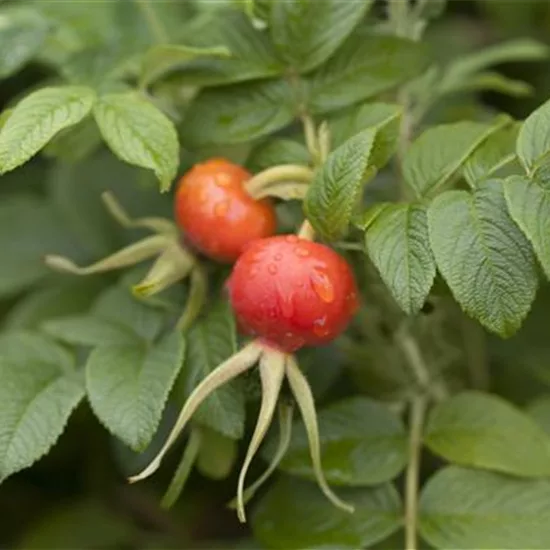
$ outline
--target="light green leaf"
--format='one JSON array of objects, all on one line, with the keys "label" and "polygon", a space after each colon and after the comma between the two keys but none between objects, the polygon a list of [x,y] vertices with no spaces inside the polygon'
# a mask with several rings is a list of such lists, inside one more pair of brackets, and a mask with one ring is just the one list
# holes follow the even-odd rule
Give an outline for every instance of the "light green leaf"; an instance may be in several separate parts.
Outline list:
[{"label": "light green leaf", "polygon": [[547,101],[537,109],[526,119],[521,127],[517,140],[516,151],[519,158],[526,172],[531,176],[543,165],[547,165],[550,154],[550,133],[547,131],[550,124],[550,101]]},{"label": "light green leaf", "polygon": [[152,170],[160,181],[162,191],[168,190],[177,172],[179,165],[179,146],[177,133],[174,125],[157,107],[134,92],[123,93],[106,95],[99,100],[94,109],[94,115],[103,137],[115,155],[125,162],[144,168]]},{"label": "light green leaf", "polygon": [[25,6],[10,6],[0,11],[0,78],[6,78],[17,72],[39,52],[48,34],[49,26],[46,20],[37,12]]},{"label": "light green leaf", "polygon": [[[187,349],[185,369],[182,374],[182,387],[184,398],[188,396],[197,385],[212,371],[236,351],[236,337],[234,320],[227,304],[219,301],[208,311],[206,315],[194,323],[187,336]],[[244,406],[244,396],[239,381],[234,381],[215,391],[199,408],[193,418],[198,422],[219,432],[224,435],[233,439],[238,439],[242,437],[244,430],[245,411]]]},{"label": "light green leaf", "polygon": [[43,256],[50,253],[81,255],[81,251],[73,236],[68,232],[57,211],[44,200],[28,195],[20,195],[4,196],[0,205],[0,249],[2,253],[2,259],[0,263],[0,296],[8,296],[18,292],[40,281],[50,273],[43,261]]},{"label": "light green leaf", "polygon": [[331,240],[337,239],[344,235],[347,229],[354,210],[360,198],[364,182],[371,178],[376,172],[376,166],[369,165],[377,131],[377,128],[369,128],[361,132],[330,153],[325,163],[316,172],[305,199],[304,206],[307,217],[315,229],[325,238]]},{"label": "light green leaf", "polygon": [[366,246],[368,254],[379,272],[383,280],[400,307],[408,314],[415,314],[422,308],[432,286],[436,272],[435,260],[430,249],[426,206],[420,204],[386,204],[374,206],[377,210],[376,216],[366,231]]},{"label": "light green leaf", "polygon": [[[346,399],[333,404],[318,413],[323,471],[328,482],[335,485],[361,486],[378,484],[395,478],[405,466],[407,461],[407,437],[402,422],[382,404],[367,398],[357,397]],[[312,480],[315,479],[311,464],[307,437],[303,424],[299,424],[293,428],[290,445],[280,466],[285,472]],[[263,455],[270,458],[276,447],[276,441],[271,440],[267,445]]]},{"label": "light green leaf", "polygon": [[509,336],[517,330],[531,307],[538,284],[535,260],[530,245],[508,214],[500,183],[496,181],[490,181],[471,195],[464,191],[449,191],[437,197],[430,206],[428,213],[430,241],[437,265],[455,297],[466,313],[475,318],[488,329],[502,336]]},{"label": "light green leaf", "polygon": [[544,395],[529,403],[526,411],[546,432],[550,437],[550,395]]},{"label": "light green leaf", "polygon": [[295,109],[293,92],[285,81],[263,81],[251,84],[227,86],[222,88],[202,91],[189,108],[183,123],[183,136],[194,146],[200,146],[216,144],[230,144],[246,142],[273,132],[289,124],[295,116]]},{"label": "light green leaf", "polygon": [[476,149],[463,166],[463,174],[465,178],[472,187],[480,183],[499,172],[502,168],[511,164],[516,160],[515,144],[519,130],[519,125],[513,124],[503,128],[492,134]]},{"label": "light green leaf", "polygon": [[543,43],[530,39],[518,39],[496,44],[474,52],[457,59],[447,66],[441,82],[439,86],[442,91],[447,91],[448,88],[458,85],[470,76],[496,65],[503,63],[515,62],[545,60],[549,55],[549,48]]},{"label": "light green leaf", "polygon": [[30,466],[50,450],[63,431],[70,415],[84,395],[84,387],[80,375],[74,371],[71,356],[44,337],[30,333],[6,334],[0,338],[0,414],[0,481],[14,473]]},{"label": "light green leaf", "polygon": [[252,517],[252,526],[255,537],[269,548],[284,550],[298,550],[318,548],[328,548],[342,550],[354,550],[367,547],[374,543],[387,537],[400,527],[402,513],[400,499],[398,493],[392,485],[386,484],[371,488],[340,489],[338,495],[355,506],[355,513],[348,513],[337,508],[328,501],[314,484],[289,477],[284,477],[276,482],[257,506]]},{"label": "light green leaf", "polygon": [[254,172],[259,172],[267,168],[281,164],[299,164],[306,165],[311,161],[310,156],[306,146],[299,142],[290,139],[280,138],[276,138],[267,141],[254,148],[247,160],[247,166]]},{"label": "light green leaf", "polygon": [[398,85],[418,75],[426,68],[427,60],[425,49],[421,44],[393,36],[372,35],[366,29],[361,29],[348,38],[330,60],[309,77],[310,90],[309,107],[315,113],[327,113],[373,97]]},{"label": "light green leaf", "polygon": [[524,81],[520,80],[511,79],[499,73],[487,71],[461,79],[439,93],[475,92],[478,91],[492,91],[501,93],[515,97],[524,97],[532,94],[534,89],[530,84]]},{"label": "light green leaf", "polygon": [[63,87],[46,87],[30,94],[18,103],[0,131],[0,173],[5,173],[25,163],[41,149],[60,131],[81,121],[91,110],[96,100],[95,92],[91,88],[73,86]]},{"label": "light green leaf", "polygon": [[134,344],[139,345],[139,339],[136,334],[127,327],[112,321],[88,315],[80,315],[78,316],[71,316],[50,320],[41,325],[41,329],[47,334],[57,339],[70,344],[88,346],[130,345]]},{"label": "light green leaf", "polygon": [[190,61],[194,59],[205,57],[218,58],[226,58],[231,56],[231,52],[225,46],[209,47],[205,48],[189,46],[178,44],[155,45],[144,56],[141,63],[140,86],[146,87],[167,74],[176,70]]},{"label": "light green leaf", "polygon": [[86,385],[89,399],[93,410],[102,423],[114,434],[134,450],[143,450],[150,442],[160,422],[162,413],[170,390],[182,365],[185,347],[183,338],[180,334],[173,332],[164,337],[158,342],[150,346],[144,342],[122,345],[106,345],[95,348],[89,356],[86,366]]},{"label": "light green leaf", "polygon": [[277,58],[273,46],[266,33],[254,28],[248,17],[238,9],[224,9],[205,17],[196,17],[184,30],[182,35],[187,45],[199,48],[225,47],[231,53],[231,57],[201,57],[187,63],[181,67],[178,77],[182,83],[198,86],[215,86],[277,76],[284,72],[286,66]]},{"label": "light green leaf", "polygon": [[509,120],[504,117],[498,117],[493,124],[489,124],[467,121],[434,126],[425,131],[413,142],[404,159],[403,166],[403,175],[407,183],[419,198],[420,197],[432,194],[436,191],[454,175],[480,145],[492,134],[504,126]]},{"label": "light green leaf", "polygon": [[283,60],[291,67],[300,72],[308,72],[327,60],[365,16],[372,4],[373,0],[365,0],[358,2],[343,2],[339,0],[289,0],[284,2],[273,2],[270,11],[269,26],[273,42]]},{"label": "light green leaf", "polygon": [[530,180],[520,176],[512,176],[504,182],[505,195],[510,215],[530,241],[547,277],[550,277],[550,190],[536,179]]},{"label": "light green leaf", "polygon": [[472,391],[468,391],[457,395],[438,405],[431,411],[425,431],[424,441],[431,451],[454,463],[466,466],[488,469],[523,477],[550,477],[550,439],[541,428],[524,413],[499,397]]},{"label": "light green leaf", "polygon": [[493,549],[498,550],[513,550],[524,548],[543,550],[547,549],[550,538],[550,524],[547,520],[547,512],[550,506],[550,483],[546,481],[521,480],[489,472],[470,470],[452,466],[441,470],[429,480],[422,494],[420,502],[420,533],[429,543],[437,548],[459,548],[465,550]]}]

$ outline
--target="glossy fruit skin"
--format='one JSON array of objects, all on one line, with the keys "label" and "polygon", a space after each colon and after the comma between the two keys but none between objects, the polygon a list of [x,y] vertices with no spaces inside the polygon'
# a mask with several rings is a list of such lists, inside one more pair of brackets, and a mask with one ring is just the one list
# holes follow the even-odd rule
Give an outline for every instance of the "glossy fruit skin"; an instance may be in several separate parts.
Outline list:
[{"label": "glossy fruit skin", "polygon": [[237,318],[239,328],[245,333],[259,338],[267,344],[286,352],[293,352],[305,345],[313,346],[323,344],[332,340],[344,330],[358,307],[357,286],[349,264],[329,247],[290,235],[267,238],[252,242],[235,263],[227,285],[230,301]]},{"label": "glossy fruit skin", "polygon": [[178,226],[183,230],[185,239],[190,245],[211,258],[223,262],[232,262],[237,259],[247,244],[253,240],[274,235],[276,228],[276,217],[273,205],[268,200],[256,201],[246,192],[243,184],[251,177],[250,173],[240,166],[221,158],[215,158],[196,165],[181,178],[175,198],[175,216]]}]

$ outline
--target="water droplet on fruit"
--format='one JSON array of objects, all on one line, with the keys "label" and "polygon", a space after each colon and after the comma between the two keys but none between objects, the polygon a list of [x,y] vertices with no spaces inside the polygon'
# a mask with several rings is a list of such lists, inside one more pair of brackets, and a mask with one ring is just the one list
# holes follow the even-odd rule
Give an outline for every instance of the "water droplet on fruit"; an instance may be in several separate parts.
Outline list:
[{"label": "water droplet on fruit", "polygon": [[308,257],[310,254],[310,253],[306,248],[299,246],[295,248],[295,252],[297,256],[304,258],[304,257]]},{"label": "water droplet on fruit", "polygon": [[284,318],[289,319],[293,317],[294,313],[294,306],[290,298],[290,297],[285,296],[281,296],[280,304],[281,308],[281,312]]},{"label": "water droplet on fruit", "polygon": [[231,184],[232,180],[231,176],[228,174],[222,173],[215,175],[215,182],[218,186],[223,187],[227,187]]},{"label": "water droplet on fruit", "polygon": [[295,243],[298,241],[298,237],[295,235],[290,235],[286,236],[286,241],[290,243]]},{"label": "water droplet on fruit", "polygon": [[274,260],[277,261],[281,261],[283,259],[283,255],[280,253],[278,253],[274,255]]},{"label": "water droplet on fruit", "polygon": [[333,302],[335,298],[334,287],[327,274],[319,270],[314,270],[311,279],[312,285],[315,292],[319,297],[322,301],[328,304]]},{"label": "water droplet on fruit", "polygon": [[326,316],[320,319],[319,319],[314,322],[313,333],[317,336],[322,338],[327,336],[330,334],[330,330],[326,325],[327,317],[326,319]]},{"label": "water droplet on fruit", "polygon": [[278,270],[277,266],[273,264],[269,264],[267,269],[269,274],[274,275],[276,275],[278,271]]},{"label": "water droplet on fruit", "polygon": [[214,208],[214,213],[215,215],[220,217],[224,216],[227,212],[229,208],[229,202],[227,201],[223,201],[218,203],[217,203]]},{"label": "water droplet on fruit", "polygon": [[249,272],[249,275],[251,278],[256,276],[259,272],[259,268],[256,266],[255,266],[251,268]]}]

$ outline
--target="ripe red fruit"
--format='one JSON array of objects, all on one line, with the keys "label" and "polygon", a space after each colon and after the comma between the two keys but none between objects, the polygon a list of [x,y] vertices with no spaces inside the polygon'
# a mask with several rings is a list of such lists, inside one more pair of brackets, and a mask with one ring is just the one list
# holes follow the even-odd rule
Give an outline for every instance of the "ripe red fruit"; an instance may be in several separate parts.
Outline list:
[{"label": "ripe red fruit", "polygon": [[353,274],[347,262],[329,247],[290,235],[261,239],[250,244],[236,262],[228,282],[229,297],[240,327],[245,333],[256,336],[270,345],[286,352],[292,352],[306,345],[319,345],[332,340],[345,329],[358,307],[357,289]]},{"label": "ripe red fruit", "polygon": [[208,256],[219,261],[231,262],[238,258],[246,245],[253,240],[273,235],[276,228],[276,217],[273,205],[267,200],[257,201],[248,194],[243,185],[251,176],[245,169],[224,159],[215,158],[195,166],[181,178],[175,200],[175,214],[176,220],[190,244]]}]

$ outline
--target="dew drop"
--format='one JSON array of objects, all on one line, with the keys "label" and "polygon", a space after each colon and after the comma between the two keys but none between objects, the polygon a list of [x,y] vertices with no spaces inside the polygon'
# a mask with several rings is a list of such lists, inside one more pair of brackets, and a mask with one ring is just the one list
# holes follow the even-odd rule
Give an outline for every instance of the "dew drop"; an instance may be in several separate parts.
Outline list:
[{"label": "dew drop", "polygon": [[326,325],[327,317],[322,317],[324,318],[319,319],[314,322],[313,333],[317,336],[322,338],[327,336],[330,334],[330,330]]},{"label": "dew drop", "polygon": [[286,236],[286,241],[290,243],[294,243],[298,242],[298,237],[295,235],[290,235]]},{"label": "dew drop", "polygon": [[306,249],[306,248],[298,246],[298,247],[295,248],[295,252],[297,256],[304,258],[309,256],[310,254],[309,250]]},{"label": "dew drop", "polygon": [[319,270],[314,270],[311,279],[312,285],[315,292],[319,297],[322,301],[328,304],[333,302],[335,298],[334,287],[327,274]]},{"label": "dew drop", "polygon": [[227,187],[231,185],[232,179],[230,175],[225,173],[220,173],[215,176],[215,182],[218,186],[223,187]]},{"label": "dew drop", "polygon": [[282,296],[280,301],[281,311],[282,314],[284,318],[289,319],[293,317],[294,313],[294,307],[292,302],[290,298]]},{"label": "dew drop", "polygon": [[278,253],[274,255],[274,260],[277,261],[281,261],[283,259],[283,255],[280,253]]},{"label": "dew drop", "polygon": [[269,274],[274,275],[276,275],[278,271],[278,270],[277,266],[273,264],[269,264],[267,269]]},{"label": "dew drop", "polygon": [[214,214],[217,216],[223,216],[228,213],[227,212],[229,208],[229,202],[227,201],[224,201],[217,203],[214,208]]}]

